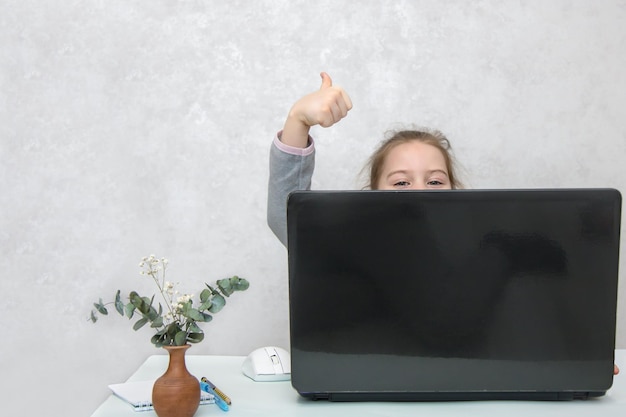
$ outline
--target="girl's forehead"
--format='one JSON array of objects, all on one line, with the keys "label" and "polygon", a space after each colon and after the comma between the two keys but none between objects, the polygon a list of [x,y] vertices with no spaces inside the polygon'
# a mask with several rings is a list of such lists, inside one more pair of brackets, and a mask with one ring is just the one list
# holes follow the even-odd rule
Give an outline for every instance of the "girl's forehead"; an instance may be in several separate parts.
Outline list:
[{"label": "girl's forehead", "polygon": [[412,141],[397,145],[389,151],[384,164],[385,168],[390,168],[390,165],[404,164],[413,165],[422,165],[446,167],[446,163],[445,158],[441,150],[432,145],[416,141]]}]

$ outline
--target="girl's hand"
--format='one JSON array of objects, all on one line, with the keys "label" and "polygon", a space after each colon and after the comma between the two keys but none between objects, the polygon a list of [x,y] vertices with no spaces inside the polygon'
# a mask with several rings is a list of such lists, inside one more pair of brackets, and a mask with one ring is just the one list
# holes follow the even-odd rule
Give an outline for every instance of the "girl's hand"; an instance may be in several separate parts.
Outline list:
[{"label": "girl's hand", "polygon": [[296,102],[290,111],[289,116],[298,120],[307,126],[320,125],[324,127],[329,127],[336,123],[346,116],[348,112],[352,107],[352,103],[347,93],[340,87],[333,87],[331,78],[327,73],[321,72],[322,84],[319,90],[305,96]]},{"label": "girl's hand", "polygon": [[327,73],[321,72],[322,84],[320,89],[301,98],[292,106],[284,126],[281,141],[288,145],[300,148],[306,148],[308,145],[308,137],[310,126],[319,125],[323,127],[329,127],[338,122],[347,115],[348,111],[352,108],[352,103],[349,96],[341,87],[332,86],[332,80]]}]

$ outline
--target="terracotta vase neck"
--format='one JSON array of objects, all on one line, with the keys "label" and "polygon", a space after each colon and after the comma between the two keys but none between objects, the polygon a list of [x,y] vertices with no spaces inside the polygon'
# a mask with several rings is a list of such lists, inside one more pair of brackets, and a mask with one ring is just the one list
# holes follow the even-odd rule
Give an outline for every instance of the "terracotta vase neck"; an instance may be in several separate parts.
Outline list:
[{"label": "terracotta vase neck", "polygon": [[181,346],[163,346],[168,352],[170,358],[168,368],[165,374],[172,377],[183,377],[189,374],[187,368],[186,369],[185,356],[186,350],[192,346],[188,344]]}]

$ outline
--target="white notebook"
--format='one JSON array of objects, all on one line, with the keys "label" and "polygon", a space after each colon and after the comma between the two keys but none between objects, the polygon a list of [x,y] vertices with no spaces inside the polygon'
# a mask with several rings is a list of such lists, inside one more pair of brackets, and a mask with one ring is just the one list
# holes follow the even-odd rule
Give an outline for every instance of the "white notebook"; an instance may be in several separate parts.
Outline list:
[{"label": "white notebook", "polygon": [[[153,410],[152,399],[152,391],[155,380],[150,380],[146,381],[134,381],[117,384],[112,384],[108,386],[113,392],[117,396],[131,405],[135,411],[146,411]],[[211,394],[201,390],[200,405],[207,404],[211,404],[215,402],[214,398]]]}]

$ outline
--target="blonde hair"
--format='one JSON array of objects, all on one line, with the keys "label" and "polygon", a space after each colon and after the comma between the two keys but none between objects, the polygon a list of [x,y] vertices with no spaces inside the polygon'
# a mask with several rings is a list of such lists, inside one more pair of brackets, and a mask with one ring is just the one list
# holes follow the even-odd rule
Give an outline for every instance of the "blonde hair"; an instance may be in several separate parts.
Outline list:
[{"label": "blonde hair", "polygon": [[456,162],[452,152],[449,140],[439,130],[423,129],[418,130],[407,130],[393,131],[388,133],[387,137],[379,146],[371,156],[365,168],[369,171],[369,184],[364,187],[373,190],[377,189],[377,185],[380,178],[384,163],[390,151],[398,145],[413,141],[416,141],[433,146],[441,152],[444,158],[450,184],[452,189],[459,189],[464,187],[457,176],[456,169]]}]

